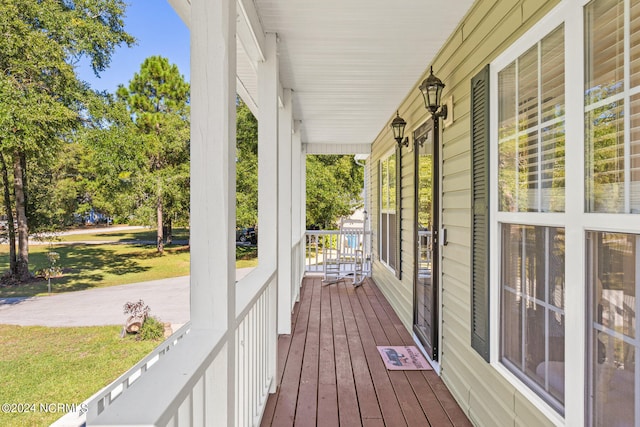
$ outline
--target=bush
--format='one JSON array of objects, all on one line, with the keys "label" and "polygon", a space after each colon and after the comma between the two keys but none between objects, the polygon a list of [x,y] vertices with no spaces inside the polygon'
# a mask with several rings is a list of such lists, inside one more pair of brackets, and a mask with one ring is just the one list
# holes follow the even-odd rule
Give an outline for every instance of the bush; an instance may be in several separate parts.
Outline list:
[{"label": "bush", "polygon": [[159,340],[164,338],[164,324],[155,317],[151,316],[147,317],[138,333],[137,339],[142,340]]}]

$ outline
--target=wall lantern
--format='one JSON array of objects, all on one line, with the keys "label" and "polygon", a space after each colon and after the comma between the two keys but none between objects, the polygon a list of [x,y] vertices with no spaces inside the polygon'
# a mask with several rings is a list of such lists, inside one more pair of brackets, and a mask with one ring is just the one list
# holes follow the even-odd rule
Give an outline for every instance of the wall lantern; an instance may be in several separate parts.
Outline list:
[{"label": "wall lantern", "polygon": [[393,120],[390,125],[393,131],[394,138],[396,141],[399,147],[404,146],[408,147],[409,143],[408,137],[404,139],[404,132],[406,125],[406,121],[399,116],[399,112],[397,112],[397,116]]},{"label": "wall lantern", "polygon": [[433,74],[433,69],[431,66],[430,74],[422,83],[419,88],[423,96],[425,104],[425,108],[431,112],[434,121],[441,117],[445,120],[447,117],[447,105],[441,106],[441,99],[442,91],[445,86],[440,79]]}]

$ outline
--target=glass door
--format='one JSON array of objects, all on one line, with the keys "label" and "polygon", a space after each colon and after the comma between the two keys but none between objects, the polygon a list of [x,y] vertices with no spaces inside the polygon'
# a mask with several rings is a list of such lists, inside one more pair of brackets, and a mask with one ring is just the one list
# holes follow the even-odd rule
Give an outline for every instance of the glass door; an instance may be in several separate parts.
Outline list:
[{"label": "glass door", "polygon": [[439,213],[438,200],[439,189],[438,184],[438,154],[433,143],[433,122],[429,120],[414,132],[415,156],[415,199],[416,203],[415,226],[416,233],[415,238],[416,245],[415,250],[414,307],[414,331],[432,360],[437,360],[438,328],[438,233],[439,227],[437,211]]}]

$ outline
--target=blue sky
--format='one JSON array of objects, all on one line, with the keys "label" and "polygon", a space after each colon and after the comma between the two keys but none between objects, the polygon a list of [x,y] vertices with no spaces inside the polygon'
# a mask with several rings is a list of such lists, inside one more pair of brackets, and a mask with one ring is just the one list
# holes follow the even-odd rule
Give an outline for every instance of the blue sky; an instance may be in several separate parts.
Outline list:
[{"label": "blue sky", "polygon": [[79,78],[89,83],[93,89],[101,91],[106,90],[113,93],[119,84],[127,85],[146,57],[154,55],[160,55],[168,58],[170,62],[177,65],[182,75],[189,81],[190,65],[189,38],[189,31],[166,0],[128,0],[129,5],[126,11],[125,25],[126,31],[137,39],[137,45],[130,48],[126,47],[119,47],[112,57],[110,67],[100,74],[100,78],[96,77],[84,60],[77,68]]}]

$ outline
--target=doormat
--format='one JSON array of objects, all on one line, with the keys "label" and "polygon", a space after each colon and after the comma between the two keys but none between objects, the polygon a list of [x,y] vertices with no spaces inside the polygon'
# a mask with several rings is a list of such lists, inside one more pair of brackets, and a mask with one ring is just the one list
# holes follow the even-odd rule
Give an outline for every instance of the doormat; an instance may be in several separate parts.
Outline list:
[{"label": "doormat", "polygon": [[414,346],[376,346],[388,370],[432,370],[432,368],[419,350]]}]

